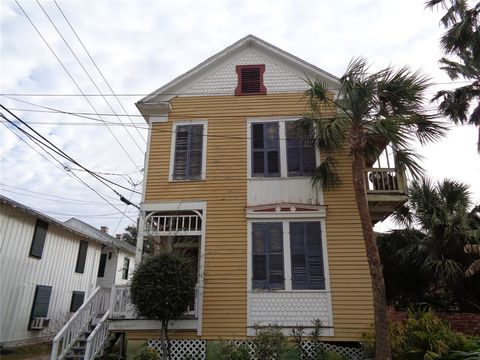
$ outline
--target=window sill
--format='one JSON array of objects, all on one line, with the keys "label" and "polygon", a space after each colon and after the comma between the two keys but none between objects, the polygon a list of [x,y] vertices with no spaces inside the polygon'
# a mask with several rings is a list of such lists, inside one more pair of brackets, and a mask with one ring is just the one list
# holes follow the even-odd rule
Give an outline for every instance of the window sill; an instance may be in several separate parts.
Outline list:
[{"label": "window sill", "polygon": [[321,290],[322,289],[318,289],[292,290],[268,290],[256,289],[252,289],[247,292],[252,293],[326,293],[331,291],[325,289]]},{"label": "window sill", "polygon": [[251,180],[291,180],[302,179],[306,179],[310,180],[311,178],[311,176],[296,176],[278,177],[255,177],[251,176],[246,179]]},{"label": "window sill", "polygon": [[182,183],[199,182],[203,182],[207,180],[206,178],[201,178],[203,179],[169,179],[168,182],[171,183]]}]

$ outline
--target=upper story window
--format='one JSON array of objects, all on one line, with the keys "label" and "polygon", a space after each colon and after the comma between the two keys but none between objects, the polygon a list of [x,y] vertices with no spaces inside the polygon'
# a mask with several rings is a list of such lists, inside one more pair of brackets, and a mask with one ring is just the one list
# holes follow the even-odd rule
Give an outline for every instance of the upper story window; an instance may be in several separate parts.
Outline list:
[{"label": "upper story window", "polygon": [[240,65],[236,66],[236,70],[238,77],[238,82],[237,87],[235,90],[235,95],[251,95],[266,94],[266,89],[263,82],[263,75],[265,71],[265,67],[264,63],[259,65]]},{"label": "upper story window", "polygon": [[305,176],[312,175],[316,165],[316,158],[313,135],[311,139],[303,139],[294,131],[294,122],[286,122],[286,148],[287,158],[288,176]]},{"label": "upper story window", "polygon": [[174,146],[172,150],[173,159],[171,159],[171,165],[170,180],[200,180],[205,178],[206,154],[206,122],[200,123],[174,124],[174,139],[172,139]]},{"label": "upper story window", "polygon": [[29,254],[31,256],[39,259],[42,257],[46,236],[48,228],[48,223],[45,222],[39,219],[36,220],[34,233]]},{"label": "upper story window", "polygon": [[254,177],[282,177],[311,176],[317,165],[317,152],[315,147],[313,138],[305,139],[301,138],[294,130],[294,121],[290,120],[278,120],[270,121],[250,121],[250,134],[249,149],[251,156],[249,172],[249,176]]},{"label": "upper story window", "polygon": [[276,177],[280,176],[280,153],[279,130],[279,124],[276,122],[269,122],[267,123],[256,123],[252,124],[251,133],[252,155],[252,176]]}]

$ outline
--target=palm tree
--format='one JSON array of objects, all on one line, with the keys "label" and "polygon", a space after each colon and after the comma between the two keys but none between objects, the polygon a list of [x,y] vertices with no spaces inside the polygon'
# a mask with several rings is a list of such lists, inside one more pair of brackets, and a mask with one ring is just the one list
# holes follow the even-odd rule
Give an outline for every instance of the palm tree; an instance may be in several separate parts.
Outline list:
[{"label": "palm tree", "polygon": [[408,170],[415,176],[421,175],[422,171],[413,152],[409,150],[411,140],[416,137],[422,144],[437,139],[443,135],[445,129],[433,120],[431,115],[427,114],[424,107],[424,92],[429,87],[428,79],[417,72],[412,73],[407,66],[397,71],[390,67],[370,74],[365,59],[359,58],[350,63],[346,72],[339,80],[339,87],[334,96],[326,84],[318,80],[308,80],[310,88],[305,92],[309,102],[309,113],[296,123],[298,131],[305,136],[315,133],[315,143],[322,153],[322,162],[316,169],[312,177],[313,184],[320,183],[326,191],[334,188],[341,180],[335,172],[335,154],[339,151],[345,151],[345,146],[351,154],[353,181],[356,203],[359,213],[372,282],[374,307],[374,320],[376,339],[376,356],[380,359],[391,359],[387,325],[387,314],[384,283],[381,264],[368,206],[364,174],[366,163],[373,163],[389,143],[397,149],[397,165],[400,169]]},{"label": "palm tree", "polygon": [[[456,124],[468,123],[478,127],[478,138],[477,149],[480,154],[480,1],[470,8],[467,0],[430,0],[425,4],[431,8],[441,5],[446,9],[446,13],[441,19],[441,23],[447,30],[440,40],[445,55],[452,58],[444,57],[440,59],[441,69],[445,70],[449,77],[453,80],[462,78],[472,83],[452,90],[443,90],[438,92],[432,100],[440,100],[439,110]],[[474,107],[469,117],[470,105]]]},{"label": "palm tree", "polygon": [[[405,228],[380,235],[379,240],[385,275],[389,282],[388,287],[393,298],[402,297],[416,301],[427,298],[436,298],[445,302],[454,302],[468,306],[479,307],[477,298],[480,294],[478,281],[480,277],[467,279],[480,269],[480,260],[472,262],[474,254],[480,255],[480,246],[478,242],[478,235],[480,231],[480,206],[469,209],[471,204],[468,185],[448,179],[434,184],[426,179],[419,181],[415,181],[409,186],[409,201],[393,214],[395,220]],[[397,284],[397,280],[408,275],[410,284]],[[396,268],[395,274],[390,270]]]}]

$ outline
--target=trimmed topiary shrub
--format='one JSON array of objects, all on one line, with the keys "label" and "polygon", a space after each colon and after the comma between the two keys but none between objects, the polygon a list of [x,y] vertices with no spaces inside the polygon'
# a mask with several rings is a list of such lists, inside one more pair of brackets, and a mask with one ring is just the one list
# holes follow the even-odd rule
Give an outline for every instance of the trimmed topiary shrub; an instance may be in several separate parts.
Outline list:
[{"label": "trimmed topiary shrub", "polygon": [[168,326],[170,321],[178,318],[185,313],[195,294],[196,277],[194,267],[191,260],[180,254],[165,251],[159,254],[150,256],[137,266],[131,281],[131,301],[140,316],[156,320],[161,321],[162,325],[160,337],[163,359],[169,359],[168,340]]}]

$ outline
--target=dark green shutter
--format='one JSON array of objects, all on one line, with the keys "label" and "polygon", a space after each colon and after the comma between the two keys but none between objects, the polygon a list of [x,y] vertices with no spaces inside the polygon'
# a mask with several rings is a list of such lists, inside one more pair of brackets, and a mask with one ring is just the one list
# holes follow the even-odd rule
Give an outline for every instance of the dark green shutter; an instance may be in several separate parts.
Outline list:
[{"label": "dark green shutter", "polygon": [[37,219],[31,246],[29,254],[34,257],[38,258],[42,257],[46,236],[48,228],[48,223],[45,222],[39,219]]},{"label": "dark green shutter", "polygon": [[292,280],[292,289],[325,289],[324,267],[321,234],[321,226],[320,222],[290,222],[290,236],[291,258]]},{"label": "dark green shutter", "polygon": [[270,289],[275,290],[284,289],[283,245],[283,237],[282,222],[271,223],[252,223],[252,247],[253,283],[252,285],[254,289]]},{"label": "dark green shutter", "polygon": [[77,260],[75,271],[77,273],[84,273],[85,264],[86,260],[88,245],[89,244],[85,241],[80,241],[80,245]]},{"label": "dark green shutter", "polygon": [[[32,306],[31,314],[30,319],[35,318],[40,318],[48,316],[49,302],[51,297],[52,287],[50,286],[37,285],[36,288]],[[29,325],[30,327],[30,320]]]},{"label": "dark green shutter", "polygon": [[70,308],[70,312],[76,312],[82,305],[84,301],[85,292],[77,291],[73,291],[72,295],[72,299]]},{"label": "dark green shutter", "polygon": [[195,124],[197,125],[180,125],[176,127],[175,153],[174,158],[174,164],[173,179],[178,180],[183,180],[201,179],[202,173],[203,132],[203,125]]},{"label": "dark green shutter", "polygon": [[98,272],[97,278],[98,277],[104,277],[106,264],[107,256],[107,254],[106,253],[102,253],[100,259],[99,267]]},{"label": "dark green shutter", "polygon": [[122,279],[127,280],[128,278],[129,271],[129,267],[130,259],[127,257],[125,257],[124,260],[124,264],[122,274]]}]

